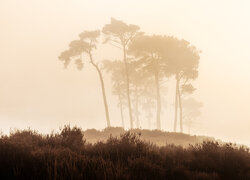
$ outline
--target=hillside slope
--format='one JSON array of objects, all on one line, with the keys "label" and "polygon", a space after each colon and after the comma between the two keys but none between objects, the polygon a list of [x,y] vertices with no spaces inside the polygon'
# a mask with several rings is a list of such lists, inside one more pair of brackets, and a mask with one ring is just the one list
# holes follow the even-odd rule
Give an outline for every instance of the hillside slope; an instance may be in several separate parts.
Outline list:
[{"label": "hillside slope", "polygon": [[[128,132],[134,133],[140,136],[140,139],[146,142],[152,143],[159,146],[164,146],[167,144],[173,144],[178,146],[179,145],[186,147],[190,145],[200,144],[204,141],[215,141],[215,138],[203,136],[194,136],[186,134],[180,133],[168,132],[156,130],[137,129],[133,129]],[[84,137],[88,143],[96,143],[99,141],[106,141],[110,136],[115,137],[120,137],[121,133],[122,134],[129,131],[125,131],[123,128],[117,127],[110,127],[112,128],[107,128],[101,131],[99,131],[95,129],[89,129],[85,131],[83,131]]]}]

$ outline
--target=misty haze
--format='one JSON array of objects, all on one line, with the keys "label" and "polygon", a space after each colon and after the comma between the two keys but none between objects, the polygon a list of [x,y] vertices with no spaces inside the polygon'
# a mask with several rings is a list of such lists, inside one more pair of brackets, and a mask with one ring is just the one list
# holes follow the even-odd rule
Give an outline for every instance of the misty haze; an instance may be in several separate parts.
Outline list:
[{"label": "misty haze", "polygon": [[0,129],[0,179],[250,179],[250,94],[250,58],[249,54],[250,42],[250,2],[243,0],[200,1],[196,0],[158,1],[131,1],[108,0],[38,1],[14,1],[1,0],[0,5]]}]

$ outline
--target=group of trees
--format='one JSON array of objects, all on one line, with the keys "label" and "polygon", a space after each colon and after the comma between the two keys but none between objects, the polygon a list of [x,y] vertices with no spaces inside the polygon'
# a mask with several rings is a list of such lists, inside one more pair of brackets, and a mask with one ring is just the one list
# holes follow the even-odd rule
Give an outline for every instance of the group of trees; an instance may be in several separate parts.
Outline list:
[{"label": "group of trees", "polygon": [[[128,108],[128,115],[130,122],[130,128],[133,129],[135,124],[138,129],[140,126],[140,117],[142,110],[145,118],[147,118],[150,126],[150,121],[153,117],[153,112],[155,109],[156,123],[157,129],[161,129],[161,121],[162,101],[165,95],[160,92],[166,79],[174,78],[176,82],[175,103],[174,130],[175,132],[177,127],[178,114],[179,114],[180,130],[183,133],[183,120],[182,95],[192,93],[195,89],[190,82],[198,77],[199,51],[187,41],[170,36],[156,35],[149,36],[140,31],[139,27],[131,24],[127,24],[122,21],[111,18],[111,22],[103,27],[102,33],[98,30],[94,31],[85,31],[79,35],[79,39],[71,42],[68,49],[62,52],[59,58],[67,66],[73,60],[80,71],[83,67],[83,60],[88,58],[90,63],[96,70],[100,79],[107,124],[108,128],[111,126],[107,100],[103,78],[103,70],[111,74],[112,84],[112,91],[118,98],[118,105],[120,109],[122,124],[124,128],[124,108]],[[122,61],[116,60],[103,60],[102,63],[97,63],[93,56],[93,51],[97,48],[99,36],[102,34],[104,36],[104,43],[108,43],[122,51],[123,55]]]}]

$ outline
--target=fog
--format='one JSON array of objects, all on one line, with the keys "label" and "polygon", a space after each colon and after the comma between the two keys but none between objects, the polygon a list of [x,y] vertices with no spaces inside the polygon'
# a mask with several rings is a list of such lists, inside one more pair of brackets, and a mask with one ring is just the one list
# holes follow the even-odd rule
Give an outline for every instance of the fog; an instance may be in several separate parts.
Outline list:
[{"label": "fog", "polygon": [[[192,128],[191,133],[211,136],[228,141],[246,144],[250,145],[250,113],[249,109],[250,95],[249,49],[250,45],[250,14],[249,10],[250,4],[247,0],[233,1],[226,0],[218,1],[179,0],[175,1],[129,1],[106,0],[102,1],[76,0],[72,1],[60,0],[48,1],[50,0],[36,1],[29,0],[23,1],[14,1],[0,0],[0,7],[0,107],[0,126],[3,133],[8,133],[10,129],[30,127],[42,132],[49,132],[65,124],[78,125],[84,129],[93,128],[102,129],[106,127],[105,116],[99,78],[91,64],[86,63],[82,71],[78,71],[73,62],[66,70],[58,58],[59,54],[68,47],[69,42],[78,38],[78,34],[85,30],[101,29],[105,24],[109,23],[111,16],[127,23],[139,25],[141,30],[149,35],[156,34],[174,36],[188,41],[202,51],[198,70],[200,74],[193,84],[197,90],[191,96],[204,104],[201,110],[202,113]],[[162,130],[173,131],[173,111],[174,96],[170,95],[174,90],[174,86],[167,82],[168,91],[161,91],[167,94],[167,102],[162,105]],[[104,73],[104,78],[110,110],[111,126],[121,126],[120,114],[117,105],[117,98],[112,93],[111,88],[110,75]],[[122,59],[122,52],[107,45],[102,45],[94,55],[96,60],[100,61],[104,59]],[[125,115],[125,127],[129,129],[129,118]],[[184,126],[184,132],[188,132]]]}]

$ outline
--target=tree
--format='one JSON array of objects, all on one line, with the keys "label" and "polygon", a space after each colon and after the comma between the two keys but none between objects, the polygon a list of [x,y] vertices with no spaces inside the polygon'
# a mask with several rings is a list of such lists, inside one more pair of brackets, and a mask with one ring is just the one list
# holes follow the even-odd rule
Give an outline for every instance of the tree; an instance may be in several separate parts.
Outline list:
[{"label": "tree", "polygon": [[165,42],[166,42],[163,36],[140,36],[136,38],[135,38],[131,44],[129,49],[131,53],[132,53],[137,57],[138,61],[141,65],[141,67],[144,71],[145,72],[149,72],[153,75],[155,83],[156,92],[156,96],[157,106],[156,115],[157,129],[161,129],[161,121],[160,117],[161,113],[161,98],[160,89],[161,71],[162,65],[163,60],[162,55],[165,48]]},{"label": "tree", "polygon": [[148,87],[150,83],[152,84],[153,82],[150,73],[144,71],[144,69],[140,68],[140,63],[139,65],[137,61],[134,61],[129,64],[130,68],[131,66],[130,70],[131,86],[130,86],[132,105],[133,103],[133,110],[134,116],[136,120],[136,127],[139,128],[140,128],[140,115],[141,115],[140,111],[143,104],[143,96],[145,96],[148,89]]},{"label": "tree", "polygon": [[112,92],[113,94],[118,96],[118,104],[120,111],[122,126],[124,128],[125,128],[124,121],[124,115],[123,111],[124,107],[124,104],[126,104],[125,100],[126,98],[126,92],[123,90],[127,89],[125,87],[125,70],[124,63],[120,61],[116,60],[115,61],[105,60],[104,62],[103,60],[104,69],[109,73],[111,73],[112,87]]},{"label": "tree", "polygon": [[[149,79],[152,79],[149,73],[146,72],[139,68],[138,69],[138,65],[136,61],[128,63],[129,68],[130,82],[131,83],[130,88],[131,103],[133,111],[133,116],[136,121],[135,122],[137,128],[141,127],[140,126],[140,120],[139,116],[141,115],[140,111],[145,97],[149,98],[148,94],[149,94],[148,90],[152,94],[152,89],[151,85],[153,81]],[[106,59],[103,63],[105,68],[108,73],[111,73],[112,87],[112,92],[113,94],[118,96],[118,105],[120,109],[121,114],[122,124],[124,124],[123,110],[125,106],[126,107],[127,107],[126,98],[126,90],[125,86],[126,82],[125,77],[125,70],[124,63],[118,60],[113,61],[107,60]],[[150,85],[151,89],[149,90],[148,86],[149,87]],[[152,95],[149,97],[152,99]]]},{"label": "tree", "polygon": [[126,90],[128,106],[129,111],[130,123],[131,128],[133,128],[133,121],[131,104],[130,93],[130,86],[128,61],[127,56],[127,52],[128,46],[133,39],[138,35],[139,27],[135,25],[129,24],[129,25],[121,21],[111,18],[111,23],[104,26],[102,32],[106,35],[106,39],[105,42],[110,42],[113,46],[117,47],[123,51],[123,61],[125,66],[126,82]]},{"label": "tree", "polygon": [[68,49],[64,51],[60,54],[59,59],[64,62],[65,67],[67,67],[69,63],[73,60],[75,60],[75,64],[76,64],[79,71],[83,68],[83,54],[87,55],[90,61],[90,64],[95,68],[98,73],[100,80],[104,105],[107,124],[108,127],[112,126],[110,124],[109,112],[105,90],[104,82],[102,73],[98,63],[94,61],[92,54],[92,53],[96,48],[98,41],[98,37],[100,36],[100,32],[101,31],[98,30],[94,31],[85,31],[80,34],[79,35],[79,40],[75,40],[70,43],[69,45],[69,49]]},{"label": "tree", "polygon": [[144,87],[142,95],[142,101],[141,105],[143,112],[144,110],[145,118],[147,119],[148,123],[148,128],[151,129],[152,129],[152,123],[151,121],[154,116],[152,111],[154,111],[156,107],[156,103],[155,99],[156,95],[156,92],[154,84],[154,80],[153,78],[149,78],[144,85]]},{"label": "tree", "polygon": [[[164,57],[168,59],[168,64],[166,65],[170,68],[168,68],[174,76],[176,81],[175,105],[175,113],[174,126],[174,130],[176,133],[177,122],[178,106],[181,107],[181,95],[180,84],[183,82],[181,81],[186,82],[189,80],[193,80],[197,78],[198,76],[198,66],[200,57],[199,56],[200,51],[199,51],[195,48],[197,47],[191,46],[189,42],[184,40],[179,40],[175,38],[171,46],[169,46],[169,52],[168,50]],[[182,111],[181,109],[180,112],[180,132],[183,132]]]},{"label": "tree", "polygon": [[193,86],[193,85],[189,83],[188,85],[187,83],[189,79],[187,78],[183,83],[178,90],[178,95],[179,107],[179,111],[180,127],[180,131],[183,132],[183,115],[182,100],[182,96],[186,94],[191,94],[196,90]]},{"label": "tree", "polygon": [[191,98],[184,98],[183,100],[182,98],[183,110],[183,116],[184,124],[187,126],[189,134],[190,134],[190,130],[192,125],[194,124],[196,119],[201,115],[201,110],[199,110],[203,107],[203,103],[196,100],[197,99]]}]

